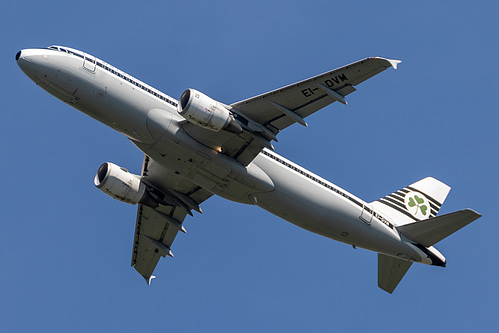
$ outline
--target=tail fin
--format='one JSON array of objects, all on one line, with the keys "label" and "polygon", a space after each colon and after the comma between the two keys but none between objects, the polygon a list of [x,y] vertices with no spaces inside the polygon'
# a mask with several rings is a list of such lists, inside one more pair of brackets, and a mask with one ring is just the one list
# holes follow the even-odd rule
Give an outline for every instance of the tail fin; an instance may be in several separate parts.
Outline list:
[{"label": "tail fin", "polygon": [[[430,253],[435,254],[436,250],[431,248],[435,244],[482,216],[470,209],[463,210],[439,216],[436,216],[447,196],[450,190],[449,186],[433,178],[428,177],[369,204],[375,209],[385,214],[391,218],[398,231],[404,235],[410,240],[427,248]],[[378,286],[387,292],[392,293],[410,267],[412,263],[402,259],[388,256],[380,253],[378,257]]]},{"label": "tail fin", "polygon": [[392,224],[399,226],[434,217],[436,216],[447,196],[451,188],[445,184],[431,177],[427,177],[402,189],[371,203],[374,209],[385,213],[393,219]]}]

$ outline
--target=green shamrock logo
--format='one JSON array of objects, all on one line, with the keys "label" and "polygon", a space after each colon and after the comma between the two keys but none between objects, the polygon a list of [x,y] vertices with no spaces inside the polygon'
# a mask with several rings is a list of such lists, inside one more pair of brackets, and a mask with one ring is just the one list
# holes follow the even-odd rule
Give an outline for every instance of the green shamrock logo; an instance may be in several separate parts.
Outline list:
[{"label": "green shamrock logo", "polygon": [[425,216],[426,216],[428,211],[428,207],[425,203],[425,199],[421,197],[416,194],[413,194],[415,195],[409,197],[407,205],[412,208],[415,207],[415,211],[414,215],[418,215],[417,214],[420,210],[424,217]]}]

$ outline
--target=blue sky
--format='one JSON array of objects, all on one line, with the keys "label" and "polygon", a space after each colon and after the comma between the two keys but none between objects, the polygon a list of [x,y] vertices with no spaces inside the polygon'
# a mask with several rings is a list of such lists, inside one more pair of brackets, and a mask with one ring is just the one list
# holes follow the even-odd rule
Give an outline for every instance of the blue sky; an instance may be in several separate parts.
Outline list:
[{"label": "blue sky", "polygon": [[[498,174],[498,68],[496,64],[499,5],[494,1],[421,1],[417,2],[313,1],[294,3],[287,1],[157,1],[83,2],[30,1],[5,3],[0,14],[2,75],[1,86],[1,130],[3,190],[0,194],[2,209],[0,296],[0,322],[6,331],[70,332],[171,330],[177,332],[336,331],[488,331],[496,321],[498,292],[497,237],[499,230],[496,218]],[[130,265],[136,208],[108,198],[93,186],[93,176],[102,162],[111,161],[139,173],[143,155],[121,135],[55,99],[31,82],[18,68],[13,57],[22,48],[64,45],[89,52],[176,98],[187,88],[193,87],[222,102],[232,103],[372,55],[404,60],[397,71],[389,70],[357,87],[358,91],[348,97],[349,105],[335,104],[308,118],[309,128],[295,125],[281,132],[275,151],[366,200],[374,200],[429,175],[453,187],[440,213],[446,213],[469,207],[483,214],[482,218],[437,245],[449,261],[446,269],[414,264],[392,296],[377,288],[377,254],[329,240],[298,228],[259,209],[213,197],[202,205],[205,213],[185,220],[188,234],[178,236],[172,248],[176,258],[162,259],[156,270],[157,279],[149,287]]]}]

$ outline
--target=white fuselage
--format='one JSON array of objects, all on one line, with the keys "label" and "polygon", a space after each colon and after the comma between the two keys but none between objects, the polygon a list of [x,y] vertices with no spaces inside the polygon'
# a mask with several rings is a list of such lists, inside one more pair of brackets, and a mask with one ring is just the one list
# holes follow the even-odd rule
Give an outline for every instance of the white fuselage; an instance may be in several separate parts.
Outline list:
[{"label": "white fuselage", "polygon": [[[233,201],[256,205],[300,227],[332,239],[392,256],[428,264],[432,263],[427,254],[400,234],[387,216],[380,212],[374,212],[365,202],[342,189],[269,150],[265,149],[246,167],[231,158],[196,141],[183,131],[182,125],[186,120],[178,114],[176,100],[100,60],[76,50],[67,48],[21,50],[16,57],[19,65],[28,76],[45,90],[81,111],[125,135],[143,152],[165,167],[187,177],[193,182],[211,192]],[[438,256],[442,256],[437,252],[433,251]]]}]

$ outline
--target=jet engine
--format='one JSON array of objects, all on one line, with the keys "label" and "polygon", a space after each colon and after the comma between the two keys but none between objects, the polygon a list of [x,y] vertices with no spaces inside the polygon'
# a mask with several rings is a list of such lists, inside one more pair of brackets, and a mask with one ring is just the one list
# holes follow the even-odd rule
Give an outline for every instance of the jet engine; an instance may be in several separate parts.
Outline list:
[{"label": "jet engine", "polygon": [[187,120],[201,127],[217,132],[221,131],[223,129],[233,133],[238,134],[242,132],[242,128],[229,111],[222,103],[218,102],[194,89],[188,89],[182,94],[178,108],[179,114]]},{"label": "jet engine", "polygon": [[131,173],[127,170],[115,164],[107,162],[100,166],[95,176],[94,181],[95,186],[108,195],[120,201],[134,205],[138,203],[143,203],[147,205],[157,206],[157,204],[151,202],[151,198],[148,193],[146,185],[141,181],[140,176]]}]

